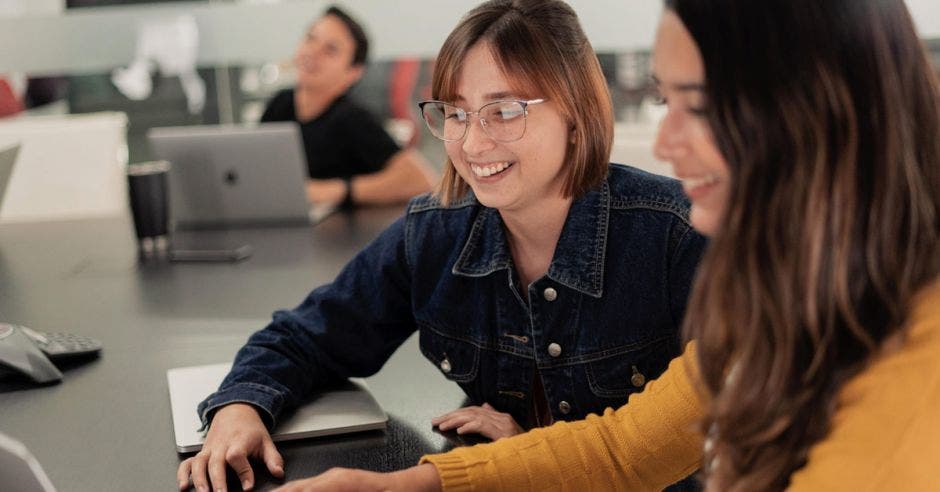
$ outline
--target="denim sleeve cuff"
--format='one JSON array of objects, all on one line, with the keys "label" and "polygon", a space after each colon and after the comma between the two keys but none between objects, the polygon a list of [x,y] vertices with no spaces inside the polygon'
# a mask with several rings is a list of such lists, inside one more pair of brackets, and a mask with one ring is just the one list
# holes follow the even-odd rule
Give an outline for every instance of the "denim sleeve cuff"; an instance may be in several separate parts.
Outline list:
[{"label": "denim sleeve cuff", "polygon": [[244,403],[249,404],[256,408],[263,421],[270,431],[276,423],[275,416],[279,414],[283,406],[284,398],[280,393],[269,387],[254,383],[237,383],[214,393],[200,403],[197,409],[202,425],[201,430],[207,430],[215,412],[221,407],[234,403]]}]

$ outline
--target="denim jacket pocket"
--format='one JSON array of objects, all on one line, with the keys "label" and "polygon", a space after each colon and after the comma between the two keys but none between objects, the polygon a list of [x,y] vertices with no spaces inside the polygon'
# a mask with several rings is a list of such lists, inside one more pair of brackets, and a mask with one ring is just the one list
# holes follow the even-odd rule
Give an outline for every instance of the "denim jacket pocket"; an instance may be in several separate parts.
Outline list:
[{"label": "denim jacket pocket", "polygon": [[652,340],[639,346],[625,347],[621,350],[616,350],[613,354],[584,363],[584,368],[588,385],[594,396],[605,401],[609,405],[622,405],[631,394],[642,390],[648,381],[655,379],[664,371],[672,358],[669,354],[676,352],[669,345],[676,345],[676,341],[669,337]]},{"label": "denim jacket pocket", "polygon": [[464,386],[464,390],[470,390],[467,386],[472,384],[477,378],[480,364],[480,348],[477,344],[445,335],[425,327],[420,330],[420,348],[425,357],[429,359],[447,379],[454,381]]}]

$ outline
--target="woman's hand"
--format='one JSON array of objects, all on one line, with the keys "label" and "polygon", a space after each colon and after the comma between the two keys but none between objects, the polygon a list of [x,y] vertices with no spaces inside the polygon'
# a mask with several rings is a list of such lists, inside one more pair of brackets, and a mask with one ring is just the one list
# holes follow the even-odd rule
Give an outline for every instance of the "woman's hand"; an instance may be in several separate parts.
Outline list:
[{"label": "woman's hand", "polygon": [[446,431],[456,428],[457,434],[477,433],[494,440],[519,434],[525,432],[515,421],[511,415],[497,411],[489,403],[485,403],[481,406],[468,406],[435,418],[431,422],[441,430]]},{"label": "woman's hand", "polygon": [[253,458],[262,460],[271,474],[279,478],[284,476],[283,459],[277,450],[265,426],[255,408],[249,405],[237,403],[225,406],[217,411],[212,421],[202,450],[194,456],[185,460],[179,465],[177,478],[180,490],[188,489],[191,478],[193,487],[200,492],[208,492],[210,488],[207,479],[211,480],[212,490],[227,490],[226,477],[226,466],[230,466],[238,475],[243,490],[250,490],[254,485],[254,475],[248,459]]},{"label": "woman's hand", "polygon": [[437,492],[441,490],[440,479],[435,466],[431,464],[423,464],[404,470],[388,473],[380,473],[362,470],[338,468],[333,468],[322,474],[312,478],[291,482],[277,489],[276,492],[315,492],[322,491],[339,492],[404,491],[427,492]]}]

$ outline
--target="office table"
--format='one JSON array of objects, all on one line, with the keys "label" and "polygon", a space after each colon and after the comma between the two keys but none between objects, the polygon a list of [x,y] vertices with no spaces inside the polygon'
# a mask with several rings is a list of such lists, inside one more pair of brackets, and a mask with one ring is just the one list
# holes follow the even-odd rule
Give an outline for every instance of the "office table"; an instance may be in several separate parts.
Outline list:
[{"label": "office table", "polygon": [[[97,338],[105,345],[99,359],[65,368],[61,384],[37,387],[18,380],[0,380],[0,430],[26,444],[61,491],[138,490],[175,490],[175,472],[183,456],[176,453],[165,372],[169,368],[229,361],[252,332],[265,326],[273,310],[297,306],[311,288],[331,280],[343,265],[401,213],[400,208],[337,213],[315,227],[274,228],[202,233],[252,245],[255,253],[244,262],[215,264],[138,262],[130,218],[0,225],[0,320],[47,331],[73,332]],[[388,430],[280,443],[288,480],[312,476],[336,465],[386,471],[411,466],[423,454],[452,448],[454,440],[434,432],[429,419],[464,404],[464,395],[457,385],[449,382],[420,355],[415,335],[406,342],[379,373],[366,381],[390,418]],[[279,483],[255,467],[259,491]]]}]

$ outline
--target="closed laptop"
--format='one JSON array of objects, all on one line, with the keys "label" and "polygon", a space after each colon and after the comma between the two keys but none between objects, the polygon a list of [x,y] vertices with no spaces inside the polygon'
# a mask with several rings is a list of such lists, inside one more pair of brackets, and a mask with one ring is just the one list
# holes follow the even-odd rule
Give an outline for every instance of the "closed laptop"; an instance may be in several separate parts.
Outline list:
[{"label": "closed laptop", "polygon": [[[385,429],[388,418],[374,398],[363,380],[354,378],[342,385],[315,395],[293,412],[283,416],[271,433],[274,442],[371,430]],[[215,392],[232,366],[228,363],[170,369],[167,373],[177,452],[194,452],[200,450],[204,441],[204,433],[200,431],[201,424],[196,410],[199,402]]]}]

